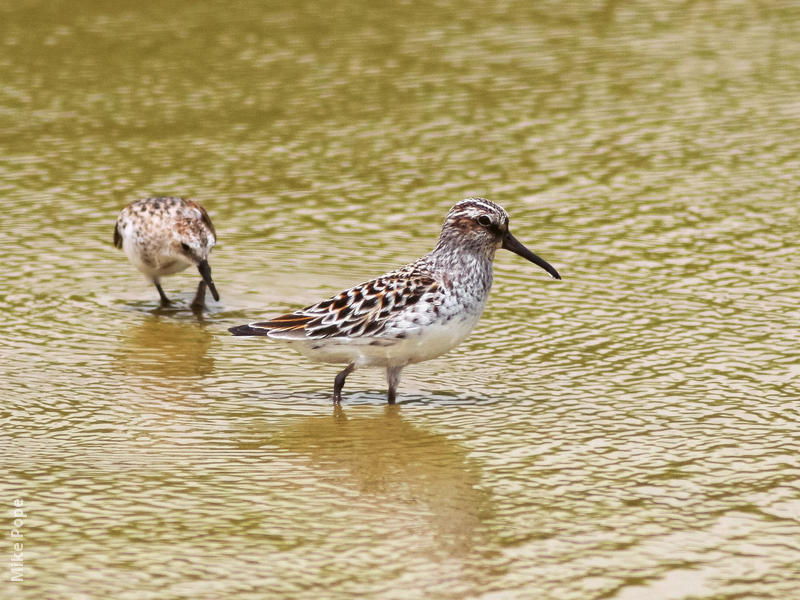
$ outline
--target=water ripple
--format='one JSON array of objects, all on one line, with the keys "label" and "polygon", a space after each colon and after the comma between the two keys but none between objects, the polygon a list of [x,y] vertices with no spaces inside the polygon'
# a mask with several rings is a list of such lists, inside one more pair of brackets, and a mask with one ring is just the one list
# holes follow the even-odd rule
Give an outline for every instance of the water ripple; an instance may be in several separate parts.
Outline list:
[{"label": "water ripple", "polygon": [[[468,2],[378,7],[353,3],[218,7],[182,2],[109,11],[98,5],[71,11],[33,2],[1,6],[0,191],[3,196],[1,303],[6,333],[1,349],[3,498],[23,498],[28,509],[24,597],[191,598],[319,597],[444,598],[789,598],[797,596],[800,514],[798,316],[796,84],[800,62],[796,12],[787,6],[737,3],[604,6],[508,0],[489,7]],[[448,206],[473,193],[490,197],[509,209],[513,233],[564,273],[558,282],[509,252],[498,254],[491,300],[475,333],[450,355],[405,369],[397,407],[386,407],[383,374],[362,370],[349,377],[342,411],[329,403],[336,366],[314,366],[277,343],[229,337],[228,326],[297,307],[412,260],[432,247]],[[186,310],[197,276],[187,272],[164,281],[176,308],[158,311],[156,293],[110,244],[114,218],[126,202],[159,192],[197,197],[207,206],[220,234],[211,262],[222,299],[200,320]]]}]

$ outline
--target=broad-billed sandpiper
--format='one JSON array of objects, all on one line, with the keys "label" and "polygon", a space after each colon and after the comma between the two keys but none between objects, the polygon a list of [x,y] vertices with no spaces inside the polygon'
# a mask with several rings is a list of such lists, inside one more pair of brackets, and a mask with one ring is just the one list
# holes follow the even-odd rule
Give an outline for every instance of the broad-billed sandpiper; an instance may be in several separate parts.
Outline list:
[{"label": "broad-billed sandpiper", "polygon": [[485,306],[492,281],[492,264],[496,250],[502,248],[513,252],[546,270],[555,279],[561,278],[555,268],[525,247],[508,230],[509,216],[502,207],[483,198],[468,198],[454,205],[445,219],[437,245],[432,251],[411,264],[344,291],[331,298],[299,310],[264,321],[229,328],[230,333],[239,336],[266,336],[288,342],[303,354],[316,361],[348,365],[335,378],[333,402],[339,404],[345,379],[355,368],[374,366],[387,368],[388,402],[394,404],[401,371],[405,366],[440,356],[460,343],[475,326]]},{"label": "broad-billed sandpiper", "polygon": [[211,271],[208,261],[209,254],[216,241],[215,229],[205,209],[195,201],[172,197],[153,197],[132,202],[121,211],[114,229],[114,245],[124,251],[131,263],[154,284],[159,294],[162,307],[170,303],[160,284],[160,277],[182,271],[191,266],[196,266],[202,278],[191,306],[192,310],[199,311],[204,307],[206,285],[210,290],[213,298],[219,301],[219,295],[211,277]]}]

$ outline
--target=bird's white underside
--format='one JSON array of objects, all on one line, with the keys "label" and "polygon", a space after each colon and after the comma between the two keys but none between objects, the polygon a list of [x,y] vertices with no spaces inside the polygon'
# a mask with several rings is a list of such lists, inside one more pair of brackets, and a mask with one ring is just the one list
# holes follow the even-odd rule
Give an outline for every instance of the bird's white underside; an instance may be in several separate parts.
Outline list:
[{"label": "bird's white underside", "polygon": [[435,323],[415,328],[409,327],[404,338],[389,336],[351,337],[335,337],[319,339],[293,338],[271,333],[268,336],[285,342],[312,360],[320,362],[331,363],[355,364],[356,368],[363,367],[396,367],[420,362],[440,356],[456,346],[467,337],[479,319],[482,310],[465,313],[446,322]]},{"label": "bird's white underside", "polygon": [[135,240],[130,226],[122,227],[123,250],[126,255],[135,268],[141,272],[150,279],[180,272],[193,265],[191,262],[183,256],[171,253],[167,254],[154,253],[151,258],[155,261],[155,265],[146,264],[142,259],[142,250],[137,244]]}]

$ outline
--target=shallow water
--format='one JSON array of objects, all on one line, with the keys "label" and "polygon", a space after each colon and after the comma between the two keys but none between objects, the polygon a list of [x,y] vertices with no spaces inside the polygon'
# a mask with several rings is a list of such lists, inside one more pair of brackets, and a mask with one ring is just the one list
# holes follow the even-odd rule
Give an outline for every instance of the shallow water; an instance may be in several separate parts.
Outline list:
[{"label": "shallow water", "polygon": [[[800,402],[798,236],[800,13],[793,4],[733,2],[667,4],[497,3],[401,3],[390,9],[362,2],[205,5],[190,2],[72,5],[29,1],[0,6],[0,142],[2,361],[2,500],[10,516],[14,499],[24,500],[24,583],[2,582],[8,598],[592,598],[800,598]],[[506,206],[515,235],[562,272],[560,283],[508,252],[497,255],[493,296],[475,333],[453,353],[404,371],[398,407],[387,407],[382,373],[362,370],[349,377],[341,411],[329,403],[336,367],[314,365],[279,344],[227,336],[226,327],[310,302],[414,259],[431,248],[449,205],[477,193]],[[210,260],[222,299],[199,321],[186,309],[198,277],[187,272],[164,281],[177,310],[157,310],[157,294],[110,244],[114,218],[125,202],[156,193],[195,196],[209,209],[221,239]],[[11,558],[9,515],[2,549]]]}]

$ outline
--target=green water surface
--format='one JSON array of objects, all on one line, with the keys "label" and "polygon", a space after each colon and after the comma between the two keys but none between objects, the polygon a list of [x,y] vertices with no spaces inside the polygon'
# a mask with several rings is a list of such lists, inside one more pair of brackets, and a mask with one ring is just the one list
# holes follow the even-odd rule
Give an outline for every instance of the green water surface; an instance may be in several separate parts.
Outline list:
[{"label": "green water surface", "polygon": [[[794,2],[360,2],[47,2],[0,2],[0,388],[0,489],[3,566],[12,558],[13,501],[24,500],[24,583],[3,567],[0,597],[12,599],[314,598],[634,600],[800,598],[800,291],[798,254],[800,157],[800,5]],[[225,328],[307,304],[416,258],[433,246],[447,208],[468,195],[485,195],[508,209],[514,234],[563,273],[560,283],[509,252],[498,253],[489,307],[471,338],[447,356],[405,369],[398,406],[386,407],[382,372],[361,370],[349,376],[341,411],[329,402],[336,366],[315,365],[278,343],[229,336]],[[116,215],[127,202],[153,194],[189,195],[207,206],[220,237],[210,261],[221,297],[200,320],[186,309],[198,277],[190,271],[164,280],[177,308],[159,312],[157,293],[110,243]]]}]

